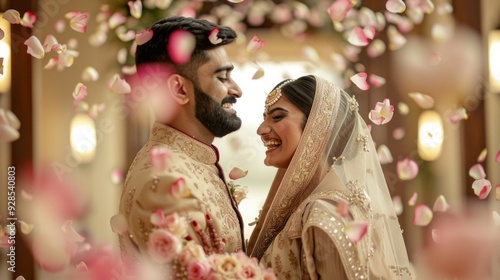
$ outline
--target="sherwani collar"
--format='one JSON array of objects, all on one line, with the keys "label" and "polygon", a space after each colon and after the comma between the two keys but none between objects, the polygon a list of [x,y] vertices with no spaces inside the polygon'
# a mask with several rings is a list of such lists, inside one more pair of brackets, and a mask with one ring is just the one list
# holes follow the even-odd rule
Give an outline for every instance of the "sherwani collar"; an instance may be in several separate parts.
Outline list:
[{"label": "sherwani collar", "polygon": [[167,125],[156,122],[153,125],[150,135],[150,140],[163,143],[181,150],[193,159],[205,164],[216,164],[219,160],[219,153],[217,148],[213,145],[208,145],[178,130]]}]

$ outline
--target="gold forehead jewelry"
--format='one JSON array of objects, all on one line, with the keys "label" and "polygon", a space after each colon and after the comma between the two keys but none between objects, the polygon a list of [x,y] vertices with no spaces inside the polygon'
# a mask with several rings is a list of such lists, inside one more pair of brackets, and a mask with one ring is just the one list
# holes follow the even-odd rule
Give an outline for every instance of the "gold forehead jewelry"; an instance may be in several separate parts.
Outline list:
[{"label": "gold forehead jewelry", "polygon": [[267,112],[270,106],[271,106],[277,102],[281,97],[282,95],[281,88],[285,85],[295,80],[291,79],[284,82],[275,89],[269,93],[266,99],[265,104],[265,111]]}]

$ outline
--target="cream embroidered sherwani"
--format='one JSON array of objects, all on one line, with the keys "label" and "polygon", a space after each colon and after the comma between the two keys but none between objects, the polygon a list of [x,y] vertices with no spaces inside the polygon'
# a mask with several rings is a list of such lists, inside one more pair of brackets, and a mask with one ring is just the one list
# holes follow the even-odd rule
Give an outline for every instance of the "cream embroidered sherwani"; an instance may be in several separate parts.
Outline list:
[{"label": "cream embroidered sherwani", "polygon": [[[128,234],[120,235],[120,246],[124,259],[135,261],[141,255],[147,254],[147,247],[148,235],[152,229],[152,225],[150,221],[151,214],[158,209],[163,209],[166,215],[175,212],[189,221],[196,220],[207,233],[206,226],[205,214],[210,214],[218,234],[225,238],[226,243],[224,248],[224,252],[234,252],[244,250],[243,237],[243,226],[241,216],[226,184],[222,170],[218,163],[219,157],[216,147],[207,145],[175,129],[159,123],[155,123],[150,134],[148,141],[138,153],[129,169],[122,194],[119,211],[126,219],[128,223]],[[170,152],[167,168],[159,173],[154,171],[150,163],[149,152],[156,145],[166,146]],[[184,178],[191,194],[188,198],[176,199],[170,193],[170,187],[178,178]],[[191,226],[188,226],[188,233],[192,238],[197,238]]]}]

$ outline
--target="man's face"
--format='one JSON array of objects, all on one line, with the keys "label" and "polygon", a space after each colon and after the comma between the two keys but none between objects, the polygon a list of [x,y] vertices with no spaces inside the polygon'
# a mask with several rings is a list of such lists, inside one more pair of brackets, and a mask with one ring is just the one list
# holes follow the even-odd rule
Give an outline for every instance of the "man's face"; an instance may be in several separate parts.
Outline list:
[{"label": "man's face", "polygon": [[237,84],[233,81],[230,75],[233,67],[223,47],[208,51],[210,60],[198,69],[198,85],[194,83],[196,118],[216,137],[222,137],[241,128],[241,119],[236,115],[236,111],[232,108],[232,104],[236,102],[236,98],[241,97],[241,90]]}]

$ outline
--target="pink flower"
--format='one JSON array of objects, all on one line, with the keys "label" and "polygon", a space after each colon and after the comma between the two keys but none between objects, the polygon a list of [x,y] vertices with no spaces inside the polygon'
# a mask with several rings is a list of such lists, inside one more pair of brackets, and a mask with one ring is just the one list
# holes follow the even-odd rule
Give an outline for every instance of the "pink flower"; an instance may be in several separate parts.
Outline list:
[{"label": "pink flower", "polygon": [[223,276],[234,276],[238,275],[241,270],[241,265],[237,259],[233,256],[228,254],[224,255],[218,255],[216,266],[216,271],[220,273]]},{"label": "pink flower", "polygon": [[149,234],[148,247],[148,251],[152,258],[154,260],[159,263],[167,263],[176,257],[181,252],[182,248],[182,244],[179,238],[171,233],[167,230],[163,229],[155,229]]},{"label": "pink flower", "polygon": [[243,279],[260,279],[260,275],[258,267],[256,264],[250,261],[242,262],[240,276]]},{"label": "pink flower", "polygon": [[394,113],[394,106],[390,104],[390,100],[388,99],[384,99],[383,102],[377,102],[374,108],[369,114],[369,118],[374,124],[381,125],[388,123],[392,118]]},{"label": "pink flower", "polygon": [[189,241],[183,248],[178,258],[179,263],[183,265],[183,266],[187,266],[191,260],[204,260],[205,262],[206,258],[205,253],[202,247],[197,243],[193,241]]},{"label": "pink flower", "polygon": [[170,193],[173,197],[178,199],[187,197],[190,195],[190,191],[186,184],[185,179],[183,178],[178,178],[170,187]]},{"label": "pink flower", "polygon": [[211,268],[209,264],[205,261],[198,260],[194,260],[190,262],[189,263],[187,269],[188,279],[197,280],[202,280],[206,278],[209,274],[211,270]]}]

